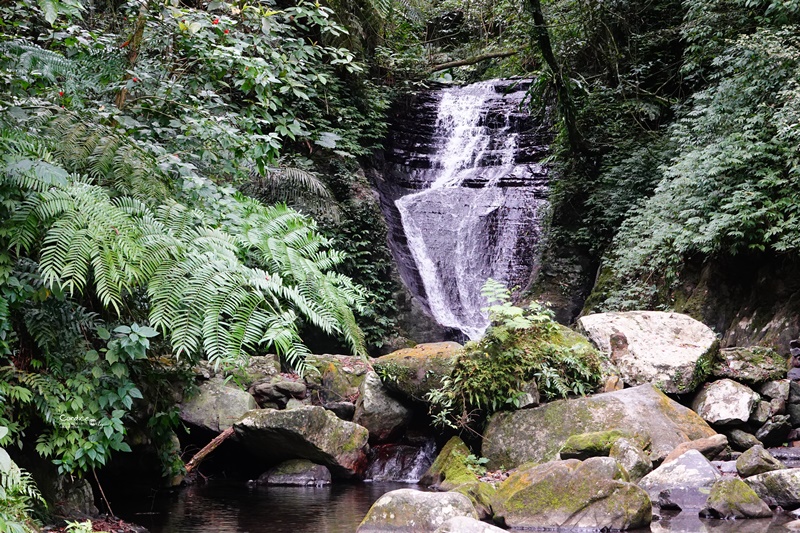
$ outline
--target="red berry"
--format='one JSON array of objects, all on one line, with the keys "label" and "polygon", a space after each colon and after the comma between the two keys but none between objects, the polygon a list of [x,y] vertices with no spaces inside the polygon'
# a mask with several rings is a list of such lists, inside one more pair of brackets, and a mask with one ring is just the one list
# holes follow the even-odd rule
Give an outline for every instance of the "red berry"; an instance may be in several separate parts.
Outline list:
[{"label": "red berry", "polygon": [[135,77],[133,78],[133,82],[138,82],[140,81],[139,78]]},{"label": "red berry", "polygon": [[60,97],[63,97],[64,96],[64,92],[63,91],[59,91],[59,93],[58,93]]},{"label": "red berry", "polygon": [[220,20],[217,18],[212,21],[212,24],[215,25],[219,24]]},{"label": "red berry", "polygon": [[224,34],[229,34],[229,30],[227,29],[225,29],[224,32]]}]

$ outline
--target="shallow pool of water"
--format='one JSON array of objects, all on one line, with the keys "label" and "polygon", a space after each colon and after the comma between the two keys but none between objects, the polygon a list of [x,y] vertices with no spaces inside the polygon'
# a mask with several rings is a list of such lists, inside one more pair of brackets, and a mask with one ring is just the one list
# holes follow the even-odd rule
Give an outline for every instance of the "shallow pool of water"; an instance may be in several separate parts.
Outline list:
[{"label": "shallow pool of water", "polygon": [[153,533],[194,533],[209,532],[232,533],[353,533],[375,500],[386,492],[400,488],[420,488],[414,485],[387,482],[355,484],[341,484],[325,487],[269,487],[217,482],[189,487],[175,493],[159,493],[146,500],[128,500],[123,504],[112,504],[115,512],[123,518],[146,527]]},{"label": "shallow pool of water", "polygon": [[[384,493],[400,488],[421,488],[415,485],[391,482],[381,482],[357,484],[341,484],[325,487],[278,487],[248,486],[242,483],[213,482],[208,484],[189,487],[173,493],[158,493],[145,500],[131,499],[117,500],[114,510],[123,518],[146,527],[153,533],[353,533],[373,503]],[[788,530],[782,525],[794,518],[786,515],[772,519],[727,521],[699,519],[695,513],[665,513],[661,520],[654,522],[648,530],[638,530],[644,533],[784,533]]]}]

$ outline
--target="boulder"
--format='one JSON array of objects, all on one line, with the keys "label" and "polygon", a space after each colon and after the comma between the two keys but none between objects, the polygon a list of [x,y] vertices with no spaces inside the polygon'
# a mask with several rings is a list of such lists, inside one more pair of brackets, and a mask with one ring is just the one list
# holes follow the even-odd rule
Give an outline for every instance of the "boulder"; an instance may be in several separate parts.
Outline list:
[{"label": "boulder", "polygon": [[624,437],[631,438],[633,437],[629,434],[619,430],[611,430],[607,431],[593,432],[570,436],[562,447],[559,453],[561,459],[576,459],[583,460],[590,457],[603,456],[608,456],[613,444],[619,439]]},{"label": "boulder", "polygon": [[246,412],[258,407],[254,398],[247,392],[228,384],[220,377],[215,377],[199,385],[199,394],[180,404],[180,418],[185,423],[219,433],[227,429]]},{"label": "boulder", "polygon": [[693,509],[701,509],[705,504],[710,488],[720,476],[716,468],[697,450],[689,450],[676,459],[657,468],[642,478],[638,484],[642,489],[646,490],[654,504],[664,508]]},{"label": "boulder", "polygon": [[774,457],[760,445],[755,445],[743,453],[736,461],[736,469],[738,474],[743,478],[768,472],[784,469],[787,467]]},{"label": "boulder", "polygon": [[636,441],[628,438],[620,438],[615,441],[609,452],[609,457],[617,461],[627,472],[632,482],[637,482],[652,470],[652,463],[648,455],[642,449]]},{"label": "boulder", "polygon": [[269,485],[298,486],[314,486],[329,485],[331,482],[331,475],[329,470],[325,466],[316,464],[305,459],[296,459],[283,462],[261,475],[258,479],[258,484]]},{"label": "boulder", "polygon": [[652,461],[660,461],[680,443],[716,434],[697,414],[675,402],[651,385],[642,385],[637,387],[591,396],[551,402],[539,407],[517,411],[497,413],[490,418],[484,433],[482,455],[489,459],[488,467],[495,468],[502,466],[513,468],[527,462],[545,462],[555,458],[570,436],[585,433],[617,429],[624,432],[631,432],[650,441],[650,452]]},{"label": "boulder", "polygon": [[762,443],[753,435],[738,428],[734,428],[725,431],[730,444],[733,449],[740,451],[744,451],[756,445],[761,445]]},{"label": "boulder", "polygon": [[768,505],[745,483],[741,480],[736,478],[726,478],[716,481],[712,487],[705,506],[700,512],[701,516],[724,519],[753,518],[764,518],[771,517],[772,513]]},{"label": "boulder", "polygon": [[578,320],[578,328],[602,351],[610,355],[624,382],[631,387],[647,383],[658,384],[661,389],[669,393],[690,393],[705,377],[705,369],[709,367],[717,352],[718,342],[715,333],[702,323],[686,315],[668,312],[648,311],[633,311],[586,315]]},{"label": "boulder", "polygon": [[400,434],[411,421],[412,413],[408,408],[388,394],[377,374],[369,371],[361,385],[359,397],[357,401],[353,421],[367,428],[369,432],[371,442],[385,442]]},{"label": "boulder", "polygon": [[728,445],[728,440],[725,435],[720,434],[700,439],[679,444],[676,448],[672,450],[664,460],[664,464],[681,456],[687,451],[691,449],[697,450],[710,460],[715,459],[719,454],[725,450]]},{"label": "boulder", "polygon": [[696,395],[692,403],[692,409],[696,412],[705,420],[711,424],[720,425],[733,425],[747,423],[759,399],[759,395],[747,386],[728,379],[723,379],[705,385],[701,391]]},{"label": "boulder", "polygon": [[306,356],[306,364],[313,368],[316,372],[308,372],[305,378],[313,400],[316,403],[326,406],[331,403],[345,401],[354,402],[359,392],[360,387],[366,377],[367,373],[371,370],[369,362],[360,357],[343,355],[319,354]]},{"label": "boulder", "polygon": [[420,344],[414,347],[400,350],[374,360],[373,366],[385,385],[394,391],[410,399],[418,401],[424,401],[426,394],[432,390],[440,387],[443,378],[449,376],[454,366],[456,358],[461,352],[463,346],[454,342],[441,342],[437,343]]},{"label": "boulder", "polygon": [[99,516],[100,513],[95,505],[95,500],[92,487],[88,480],[64,475],[58,475],[53,485],[54,492],[53,497],[53,506],[52,511],[55,516],[70,518],[87,518]]},{"label": "boulder", "polygon": [[792,429],[790,419],[788,415],[775,415],[765,422],[763,426],[756,431],[755,437],[761,441],[765,446],[772,447],[781,446],[787,439],[788,434]]},{"label": "boulder", "polygon": [[503,533],[506,531],[492,525],[470,517],[454,517],[443,523],[434,533]]},{"label": "boulder", "polygon": [[610,472],[606,464],[610,459],[601,458],[605,460],[581,462],[577,460],[555,461],[535,466],[522,466],[499,486],[493,502],[495,518],[511,528],[579,528],[622,530],[646,526],[651,522],[651,503],[646,493],[635,485],[626,481],[609,477]]},{"label": "boulder", "polygon": [[755,385],[769,381],[785,378],[788,368],[786,359],[770,348],[759,347],[737,347],[720,349],[718,358],[712,366],[711,375],[715,378],[729,378],[750,385]]},{"label": "boulder", "polygon": [[467,457],[472,453],[459,437],[454,436],[445,444],[428,470],[420,479],[419,484],[439,490],[450,490],[459,485],[477,480],[477,476],[469,468]]},{"label": "boulder", "polygon": [[277,374],[259,379],[253,382],[250,386],[249,391],[253,396],[260,407],[264,408],[271,405],[276,405],[283,409],[288,404],[289,400],[294,399],[301,400],[307,398],[307,387],[304,381],[298,377]]},{"label": "boulder", "polygon": [[429,533],[436,530],[449,519],[461,516],[477,519],[477,515],[469,499],[464,495],[453,492],[425,492],[408,489],[400,489],[386,493],[374,503],[357,529],[357,533],[380,533],[384,532],[401,533]]},{"label": "boulder", "polygon": [[789,397],[790,385],[790,381],[787,379],[782,379],[780,380],[770,381],[763,384],[757,389],[761,395],[770,399],[778,399],[787,401]]},{"label": "boulder", "polygon": [[770,506],[780,506],[786,509],[797,508],[800,504],[800,469],[783,469],[764,473],[749,477],[744,480],[756,493],[756,494]]},{"label": "boulder", "polygon": [[464,495],[470,499],[478,515],[480,520],[493,517],[492,504],[496,490],[495,486],[488,482],[481,481],[476,479],[457,485],[450,490]]},{"label": "boulder", "polygon": [[749,420],[750,424],[762,425],[769,420],[771,413],[771,407],[770,402],[764,401],[758,401],[751,415]]},{"label": "boulder", "polygon": [[241,442],[256,456],[271,462],[289,459],[302,458],[327,466],[335,477],[350,477],[360,475],[366,467],[367,459],[366,455],[368,436],[366,428],[340,419],[331,412],[317,406],[307,406],[298,409],[286,410],[263,409],[246,412],[234,425],[235,431]]},{"label": "boulder", "polygon": [[330,402],[324,405],[324,408],[332,412],[341,419],[347,421],[353,421],[356,407],[352,402],[341,401],[339,402]]}]

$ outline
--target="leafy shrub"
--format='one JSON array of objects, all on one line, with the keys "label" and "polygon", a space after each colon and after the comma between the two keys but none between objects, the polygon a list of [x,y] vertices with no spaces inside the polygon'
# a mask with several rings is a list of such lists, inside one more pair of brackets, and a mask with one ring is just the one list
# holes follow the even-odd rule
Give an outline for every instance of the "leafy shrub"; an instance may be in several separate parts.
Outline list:
[{"label": "leafy shrub", "polygon": [[[32,533],[39,530],[36,523],[30,518],[34,505],[44,502],[29,473],[19,468],[4,449],[0,446],[0,533]],[[7,427],[0,426],[0,442],[6,441],[10,435]]]},{"label": "leafy shrub", "polygon": [[571,346],[562,331],[562,327],[553,321],[551,312],[536,302],[524,309],[511,304],[509,290],[490,278],[481,291],[490,304],[487,308],[492,324],[481,340],[468,343],[457,360],[452,374],[443,381],[442,387],[429,393],[428,397],[436,424],[454,427],[468,427],[480,416],[487,416],[496,411],[518,407],[525,385],[534,380],[544,400],[566,397],[571,394],[585,395],[595,389],[600,379],[599,360],[595,351],[586,345]]}]

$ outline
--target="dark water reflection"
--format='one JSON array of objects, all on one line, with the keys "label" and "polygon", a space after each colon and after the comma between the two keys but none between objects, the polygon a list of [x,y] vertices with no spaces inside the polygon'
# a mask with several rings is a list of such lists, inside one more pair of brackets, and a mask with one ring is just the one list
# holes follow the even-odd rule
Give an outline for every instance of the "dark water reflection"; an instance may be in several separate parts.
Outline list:
[{"label": "dark water reflection", "polygon": [[[353,533],[374,501],[386,492],[400,488],[420,488],[414,485],[388,482],[336,485],[322,488],[304,487],[249,487],[241,483],[215,483],[191,487],[173,494],[160,494],[146,501],[129,500],[115,504],[115,511],[124,518],[146,527],[153,533]],[[649,531],[654,533],[783,533],[788,530],[783,526],[793,518],[784,514],[773,519],[728,521],[699,519],[695,513],[664,513],[661,520],[653,522]]]},{"label": "dark water reflection", "polygon": [[400,488],[419,488],[413,485],[385,482],[352,485],[342,484],[325,487],[251,487],[241,484],[219,483],[190,487],[174,494],[161,494],[146,501],[127,501],[124,509],[115,504],[115,510],[121,517],[146,527],[153,533],[198,533],[202,532],[245,533],[353,533],[375,500],[386,492]]}]

